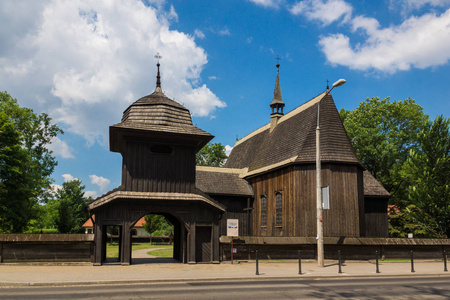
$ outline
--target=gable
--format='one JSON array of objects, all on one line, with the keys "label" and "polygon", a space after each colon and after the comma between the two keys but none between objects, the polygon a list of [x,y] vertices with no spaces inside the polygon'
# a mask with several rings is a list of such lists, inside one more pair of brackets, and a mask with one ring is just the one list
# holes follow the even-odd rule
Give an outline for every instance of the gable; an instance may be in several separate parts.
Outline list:
[{"label": "gable", "polygon": [[280,167],[289,163],[315,163],[316,147],[315,148],[317,109],[319,101],[323,98],[320,104],[320,126],[321,158],[323,162],[330,162],[360,164],[346,133],[331,95],[326,95],[322,94],[302,105],[280,118],[277,126],[270,133],[270,124],[264,126],[237,142],[230,155],[225,166],[231,168],[248,168],[248,171],[254,174],[274,166]]}]

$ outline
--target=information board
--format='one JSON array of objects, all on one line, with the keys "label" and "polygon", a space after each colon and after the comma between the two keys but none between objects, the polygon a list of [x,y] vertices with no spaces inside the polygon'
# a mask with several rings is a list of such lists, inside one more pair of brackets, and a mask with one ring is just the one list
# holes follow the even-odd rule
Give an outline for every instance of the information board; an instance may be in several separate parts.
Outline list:
[{"label": "information board", "polygon": [[227,219],[227,236],[239,236],[239,229],[238,231],[239,224],[239,220],[237,219]]}]

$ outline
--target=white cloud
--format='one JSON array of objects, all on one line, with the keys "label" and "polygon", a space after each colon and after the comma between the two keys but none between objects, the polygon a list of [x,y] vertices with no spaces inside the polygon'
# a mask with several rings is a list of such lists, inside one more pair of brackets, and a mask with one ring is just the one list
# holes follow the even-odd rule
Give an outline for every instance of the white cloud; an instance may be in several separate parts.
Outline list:
[{"label": "white cloud", "polygon": [[210,115],[210,111],[208,108],[209,106],[222,107],[226,107],[225,103],[221,102],[206,86],[207,85],[203,85],[197,88],[191,92],[186,94],[182,95],[182,99],[185,99],[189,103],[193,103],[190,105],[196,113],[196,115],[202,117]]},{"label": "white cloud", "polygon": [[393,73],[399,70],[408,70],[413,67],[421,69],[446,64],[450,58],[450,8],[439,16],[434,13],[430,13],[417,17],[412,16],[399,25],[381,29],[377,21],[373,18],[359,17],[353,19],[353,30],[361,29],[368,35],[365,42],[352,47],[349,37],[341,33],[327,36],[320,39],[319,43],[329,62],[333,64],[346,66],[352,69],[365,70],[375,69],[380,71]]},{"label": "white cloud", "polygon": [[283,1],[284,0],[249,0],[249,1],[261,6],[265,7],[278,8]]},{"label": "white cloud", "polygon": [[217,77],[215,76],[208,76],[208,79],[211,80],[217,80]]},{"label": "white cloud", "polygon": [[220,36],[231,35],[231,34],[228,28],[226,26],[224,27],[220,30],[219,29],[218,35]]},{"label": "white cloud", "polygon": [[110,183],[110,180],[106,178],[100,176],[94,175],[89,175],[90,179],[91,179],[91,183],[99,186],[99,187],[102,192],[106,191],[106,190]]},{"label": "white cloud", "polygon": [[305,16],[308,20],[315,20],[321,22],[325,26],[330,24],[338,20],[342,19],[342,22],[347,22],[351,17],[352,11],[353,9],[351,5],[346,2],[342,0],[306,0],[295,3],[289,10],[293,15],[301,15]]},{"label": "white cloud", "polygon": [[174,21],[178,22],[178,16],[173,5],[171,5],[170,10],[168,14],[168,19],[174,20]]},{"label": "white cloud", "polygon": [[391,0],[392,4],[399,4],[405,8],[408,9],[418,9],[426,5],[444,7],[450,4],[450,0]]},{"label": "white cloud", "polygon": [[77,180],[77,178],[75,178],[70,174],[63,174],[62,177],[63,177],[65,182],[69,182],[75,180]]},{"label": "white cloud", "polygon": [[[206,51],[196,45],[193,37],[170,28],[170,22],[177,19],[175,9],[171,5],[170,12],[164,11],[159,0],[154,7],[148,7],[140,0],[115,1],[113,6],[109,0],[55,0],[18,2],[13,0],[1,0],[0,5],[0,79],[3,89],[7,90],[25,106],[48,112],[55,121],[65,124],[66,130],[84,136],[90,145],[96,142],[106,144],[109,125],[119,122],[123,111],[134,101],[153,92],[156,80],[156,63],[153,56],[157,52],[162,53],[161,69],[163,90],[185,104],[195,116],[207,116],[225,105],[207,86],[195,86],[207,61]],[[193,95],[202,94],[200,101]]]},{"label": "white cloud", "polygon": [[228,157],[231,152],[233,148],[234,147],[229,146],[231,145],[226,145],[225,148],[225,152]]},{"label": "white cloud", "polygon": [[194,33],[195,37],[200,38],[198,39],[203,39],[205,38],[205,34],[200,30],[199,29],[195,29]]},{"label": "white cloud", "polygon": [[94,199],[98,197],[98,195],[96,191],[85,191],[84,196],[86,198],[92,197]]},{"label": "white cloud", "polygon": [[72,153],[72,149],[68,146],[66,142],[61,140],[57,137],[56,137],[52,139],[51,144],[48,145],[48,149],[52,151],[54,151],[53,152],[55,156],[59,156],[63,158],[75,158],[73,154]]},{"label": "white cloud", "polygon": [[62,186],[60,185],[54,184],[50,184],[50,190],[54,192],[58,191],[58,190],[62,189]]}]

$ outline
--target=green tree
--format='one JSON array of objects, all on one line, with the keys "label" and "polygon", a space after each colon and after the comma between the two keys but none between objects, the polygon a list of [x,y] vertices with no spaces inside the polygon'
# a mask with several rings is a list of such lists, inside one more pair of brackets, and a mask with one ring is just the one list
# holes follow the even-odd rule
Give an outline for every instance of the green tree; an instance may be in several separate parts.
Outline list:
[{"label": "green tree", "polygon": [[340,113],[341,119],[358,157],[361,162],[383,185],[393,196],[392,202],[403,207],[407,206],[405,193],[407,185],[404,181],[400,173],[405,163],[408,159],[410,155],[410,150],[416,149],[418,144],[417,139],[418,134],[428,120],[428,116],[423,113],[423,108],[414,102],[414,100],[409,98],[403,101],[392,101],[388,98],[381,100],[377,97],[368,98],[363,102],[353,111],[348,111],[341,109]]},{"label": "green tree", "polygon": [[220,143],[209,143],[203,147],[196,155],[196,164],[202,166],[214,166],[218,167],[223,166],[227,157],[225,151],[225,147]]},{"label": "green tree", "polygon": [[92,199],[84,197],[84,192],[85,186],[83,186],[81,180],[77,179],[68,182],[64,182],[61,189],[58,189],[54,194],[54,198],[47,201],[46,208],[48,216],[53,219],[53,223],[60,233],[82,233],[83,231],[82,224],[90,217],[87,208],[87,202]]},{"label": "green tree", "polygon": [[149,214],[144,217],[145,222],[143,225],[145,230],[151,235],[155,235],[168,236],[172,231],[173,233],[173,225],[168,222],[166,218],[164,216],[155,214]]},{"label": "green tree", "polygon": [[402,176],[408,184],[407,193],[408,201],[421,210],[422,214],[416,214],[416,223],[425,224],[432,234],[439,237],[450,237],[450,132],[450,120],[442,116],[438,116],[434,122],[428,122],[417,136],[418,148],[410,150],[410,157],[405,164],[402,172]]},{"label": "green tree", "polygon": [[426,219],[427,217],[425,213],[419,208],[413,204],[411,204],[399,210],[396,206],[390,208],[389,215],[389,235],[392,237],[397,237],[404,238],[408,237],[408,233],[412,233],[414,238],[433,238],[440,237],[428,224]]},{"label": "green tree", "polygon": [[39,208],[38,203],[38,195],[48,188],[52,180],[50,176],[57,163],[50,150],[46,147],[57,134],[63,131],[56,125],[51,123],[51,119],[44,113],[37,115],[29,108],[21,108],[15,99],[5,92],[0,92],[0,232],[23,232],[32,220],[38,217]]}]

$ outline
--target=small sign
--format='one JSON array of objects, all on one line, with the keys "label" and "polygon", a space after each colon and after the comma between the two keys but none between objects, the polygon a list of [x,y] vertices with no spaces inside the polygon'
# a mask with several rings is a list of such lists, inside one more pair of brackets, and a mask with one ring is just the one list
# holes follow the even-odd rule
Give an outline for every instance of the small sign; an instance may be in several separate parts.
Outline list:
[{"label": "small sign", "polygon": [[227,219],[227,236],[239,236],[238,232],[240,231],[238,229],[239,225],[239,220],[237,219]]},{"label": "small sign", "polygon": [[237,248],[233,248],[233,253],[237,253]]},{"label": "small sign", "polygon": [[321,188],[322,190],[322,209],[328,209],[330,208],[329,197],[329,186],[325,186]]}]

